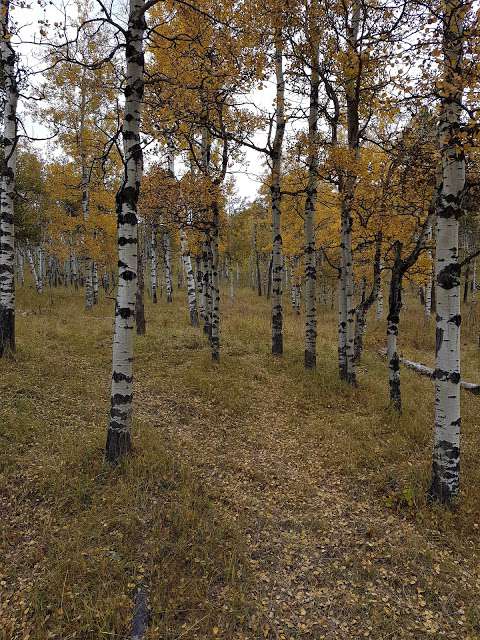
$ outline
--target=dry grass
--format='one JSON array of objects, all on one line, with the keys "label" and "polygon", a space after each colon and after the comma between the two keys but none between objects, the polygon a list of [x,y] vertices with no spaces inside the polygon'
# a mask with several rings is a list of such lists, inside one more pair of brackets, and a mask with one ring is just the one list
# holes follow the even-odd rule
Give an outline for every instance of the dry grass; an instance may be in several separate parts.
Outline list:
[{"label": "dry grass", "polygon": [[[138,584],[146,585],[153,612],[148,638],[311,638],[480,638],[478,527],[480,523],[478,398],[463,397],[462,499],[454,512],[426,506],[424,495],[428,483],[433,415],[433,383],[406,371],[401,373],[405,412],[400,418],[388,410],[386,364],[375,354],[384,344],[384,324],[370,319],[365,357],[359,370],[360,388],[352,390],[337,381],[335,313],[320,307],[318,371],[303,372],[302,320],[287,312],[284,357],[276,360],[269,354],[269,314],[266,302],[243,290],[234,304],[225,301],[221,364],[212,365],[202,332],[188,327],[183,292],[177,292],[174,306],[147,304],[148,335],[136,345],[135,454],[117,470],[104,466],[102,458],[106,422],[111,351],[112,303],[104,300],[92,313],[83,312],[81,296],[60,290],[46,293],[42,299],[27,289],[19,297],[17,361],[0,363],[0,441],[2,446],[0,488],[2,522],[0,639],[17,640],[125,638],[130,625],[133,595]],[[406,356],[430,363],[434,326],[426,327],[419,306],[412,300],[402,321],[400,342]],[[476,317],[471,312],[463,338],[465,366],[469,379],[477,380]]]}]

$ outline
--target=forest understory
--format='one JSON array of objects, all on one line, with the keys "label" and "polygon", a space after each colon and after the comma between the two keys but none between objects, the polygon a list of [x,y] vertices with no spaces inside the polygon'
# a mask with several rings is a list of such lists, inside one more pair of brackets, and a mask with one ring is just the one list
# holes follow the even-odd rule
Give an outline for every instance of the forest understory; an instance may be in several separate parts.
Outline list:
[{"label": "forest understory", "polygon": [[[93,311],[84,311],[82,296],[70,290],[51,289],[39,298],[23,287],[18,294],[16,360],[2,362],[0,422],[0,444],[4,451],[0,479],[1,547],[0,552],[1,640],[129,639],[136,592],[146,592],[151,613],[146,639],[317,640],[422,638],[480,639],[480,467],[479,397],[462,394],[462,497],[452,510],[427,505],[425,496],[430,474],[434,406],[432,381],[402,368],[403,415],[398,416],[388,408],[388,368],[378,353],[385,347],[385,323],[371,316],[357,389],[337,381],[336,311],[319,307],[317,370],[309,373],[303,369],[303,321],[290,310],[286,315],[284,357],[270,355],[269,302],[244,288],[232,302],[224,295],[221,362],[213,363],[203,330],[190,327],[185,316],[184,291],[175,291],[174,304],[146,302],[147,336],[136,339],[133,455],[114,469],[103,461],[110,377],[113,300],[103,298]],[[409,294],[398,341],[405,357],[432,365],[434,319],[426,326],[421,305]],[[462,341],[462,378],[478,383],[477,308],[465,308]]]}]

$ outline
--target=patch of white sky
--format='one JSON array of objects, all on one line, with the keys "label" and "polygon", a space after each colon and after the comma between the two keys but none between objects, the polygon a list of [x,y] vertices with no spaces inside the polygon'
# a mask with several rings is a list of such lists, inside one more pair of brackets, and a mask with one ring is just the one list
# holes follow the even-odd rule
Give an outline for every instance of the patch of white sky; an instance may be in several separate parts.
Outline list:
[{"label": "patch of white sky", "polygon": [[[51,2],[38,1],[29,3],[13,3],[12,8],[12,16],[15,26],[14,45],[20,59],[20,67],[26,71],[28,80],[22,88],[22,98],[19,105],[22,133],[34,148],[45,158],[51,159],[60,156],[59,147],[48,124],[32,116],[30,107],[35,103],[33,96],[44,80],[43,70],[48,67],[48,41],[43,34],[46,24],[51,26],[56,22],[73,21],[78,14],[78,5],[72,0],[57,5]],[[244,146],[242,161],[235,162],[229,169],[229,174],[235,181],[235,193],[232,202],[251,201],[257,197],[261,185],[268,170],[266,154]],[[255,112],[273,116],[275,111],[275,82],[273,78],[263,82],[262,89],[255,89],[247,97],[245,101],[249,108]],[[250,140],[261,149],[267,145],[268,130],[257,130]],[[287,93],[287,103],[293,104],[297,98]],[[292,127],[287,123],[287,134]],[[118,19],[123,18],[119,10]]]}]

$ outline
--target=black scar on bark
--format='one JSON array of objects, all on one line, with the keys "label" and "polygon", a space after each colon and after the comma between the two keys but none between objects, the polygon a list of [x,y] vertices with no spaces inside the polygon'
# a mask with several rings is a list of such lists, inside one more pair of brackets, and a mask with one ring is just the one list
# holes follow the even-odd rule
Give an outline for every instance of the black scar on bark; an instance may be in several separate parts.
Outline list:
[{"label": "black scar on bark", "polygon": [[128,307],[118,307],[116,311],[117,315],[118,315],[123,319],[125,320],[133,316],[133,314],[132,310]]},{"label": "black scar on bark", "polygon": [[117,394],[119,393],[112,395],[112,406],[128,404],[132,402],[133,396],[132,394]]},{"label": "black scar on bark", "polygon": [[437,276],[437,284],[445,290],[449,290],[457,286],[459,286],[461,269],[460,265],[457,263],[453,263],[455,264],[450,264],[444,267]]},{"label": "black scar on bark", "polygon": [[137,274],[134,272],[130,270],[124,270],[119,274],[119,278],[120,278],[126,281],[131,281],[137,278]]},{"label": "black scar on bark", "polygon": [[133,381],[133,376],[128,376],[120,372],[113,372],[112,377],[113,380],[117,383],[124,381],[128,383],[132,383]]},{"label": "black scar on bark", "polygon": [[454,324],[458,327],[460,327],[461,323],[461,316],[462,315],[458,314],[453,316],[447,321]]}]

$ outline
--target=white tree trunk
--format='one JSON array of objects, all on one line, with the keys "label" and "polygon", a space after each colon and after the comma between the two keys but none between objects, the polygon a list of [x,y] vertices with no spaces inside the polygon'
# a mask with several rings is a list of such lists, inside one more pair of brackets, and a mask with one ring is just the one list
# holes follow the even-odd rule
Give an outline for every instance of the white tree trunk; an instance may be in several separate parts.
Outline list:
[{"label": "white tree trunk", "polygon": [[[430,268],[427,278],[425,289],[425,308],[424,310],[426,319],[429,319],[431,315],[432,299],[432,269],[430,266],[432,259],[432,252],[429,246],[427,250],[428,263]],[[427,234],[426,239],[429,245],[430,245],[432,238],[432,227],[430,224]]]},{"label": "white tree trunk", "polygon": [[180,227],[180,237],[182,256],[183,267],[184,269],[187,281],[187,297],[189,309],[190,321],[192,326],[198,326],[198,315],[196,297],[196,286],[187,236],[184,227]]},{"label": "white tree trunk", "polygon": [[137,205],[143,169],[143,158],[140,136],[141,113],[144,89],[144,66],[143,35],[146,27],[144,13],[145,0],[129,0],[129,17],[125,52],[126,58],[125,101],[123,127],[124,163],[124,178],[117,195],[118,261],[118,277],[112,361],[111,413],[106,446],[106,457],[112,464],[131,449],[131,429],[133,401],[134,320],[137,283]]},{"label": "white tree trunk", "polygon": [[98,267],[97,262],[93,261],[92,262],[92,283],[93,299],[93,303],[94,305],[98,303],[99,286],[98,273]]},{"label": "white tree trunk", "polygon": [[24,283],[24,256],[22,251],[18,249],[17,256],[17,260],[18,268],[17,275],[18,281],[23,287]]},{"label": "white tree trunk", "polygon": [[282,290],[283,270],[281,224],[281,183],[282,161],[282,149],[285,130],[285,85],[283,67],[283,54],[282,41],[283,35],[278,27],[275,31],[275,55],[276,95],[276,127],[271,156],[272,163],[271,184],[272,230],[272,346],[272,353],[278,355],[283,353],[283,321]]},{"label": "white tree trunk", "polygon": [[459,219],[462,213],[462,201],[465,188],[465,159],[462,139],[459,133],[462,104],[462,60],[464,39],[463,26],[465,7],[463,0],[446,0],[443,18],[443,50],[444,84],[438,128],[442,167],[442,179],[438,191],[436,214],[436,251],[435,270],[436,292],[436,347],[435,422],[431,490],[430,498],[449,503],[459,492],[460,429],[461,418],[460,407],[460,282],[461,270],[458,261],[458,243]]},{"label": "white tree trunk", "polygon": [[230,299],[233,301],[235,297],[234,277],[234,273],[233,269],[230,269],[229,275],[230,293]]},{"label": "white tree trunk", "polygon": [[220,357],[220,303],[219,260],[218,241],[219,233],[219,213],[216,206],[213,213],[213,218],[211,244],[211,329],[210,336],[212,359],[214,361],[219,361]]},{"label": "white tree trunk", "polygon": [[9,20],[10,4],[9,0],[3,0],[0,21],[0,52],[3,75],[4,106],[3,121],[2,154],[2,164],[0,194],[0,348],[0,357],[14,352],[15,348],[15,241],[14,218],[14,201],[16,170],[17,140],[17,113],[18,93],[16,73],[15,53],[12,46],[9,30]]},{"label": "white tree trunk", "polygon": [[167,229],[163,234],[164,263],[165,283],[167,299],[167,302],[170,303],[173,301],[173,280],[172,276],[171,255],[171,242],[170,233]]},{"label": "white tree trunk", "polygon": [[157,303],[158,275],[157,245],[157,226],[153,224],[151,227],[150,244],[150,256],[151,278],[151,294],[153,303]]},{"label": "white tree trunk", "polygon": [[305,264],[305,339],[304,366],[309,369],[316,368],[316,347],[317,335],[316,284],[317,278],[315,236],[315,209],[317,196],[318,176],[318,151],[317,146],[319,94],[320,79],[319,72],[319,52],[318,43],[316,42],[311,44],[313,48],[311,64],[310,89],[310,98],[308,122],[308,180],[305,204],[304,227],[305,244],[304,248]]},{"label": "white tree trunk", "polygon": [[198,307],[199,319],[205,320],[205,307],[204,284],[204,259],[203,252],[201,256],[196,256],[196,282],[198,298]]},{"label": "white tree trunk", "polygon": [[43,290],[42,285],[42,281],[39,279],[36,266],[35,265],[35,261],[31,250],[27,247],[26,252],[27,258],[37,293],[41,294]]}]

